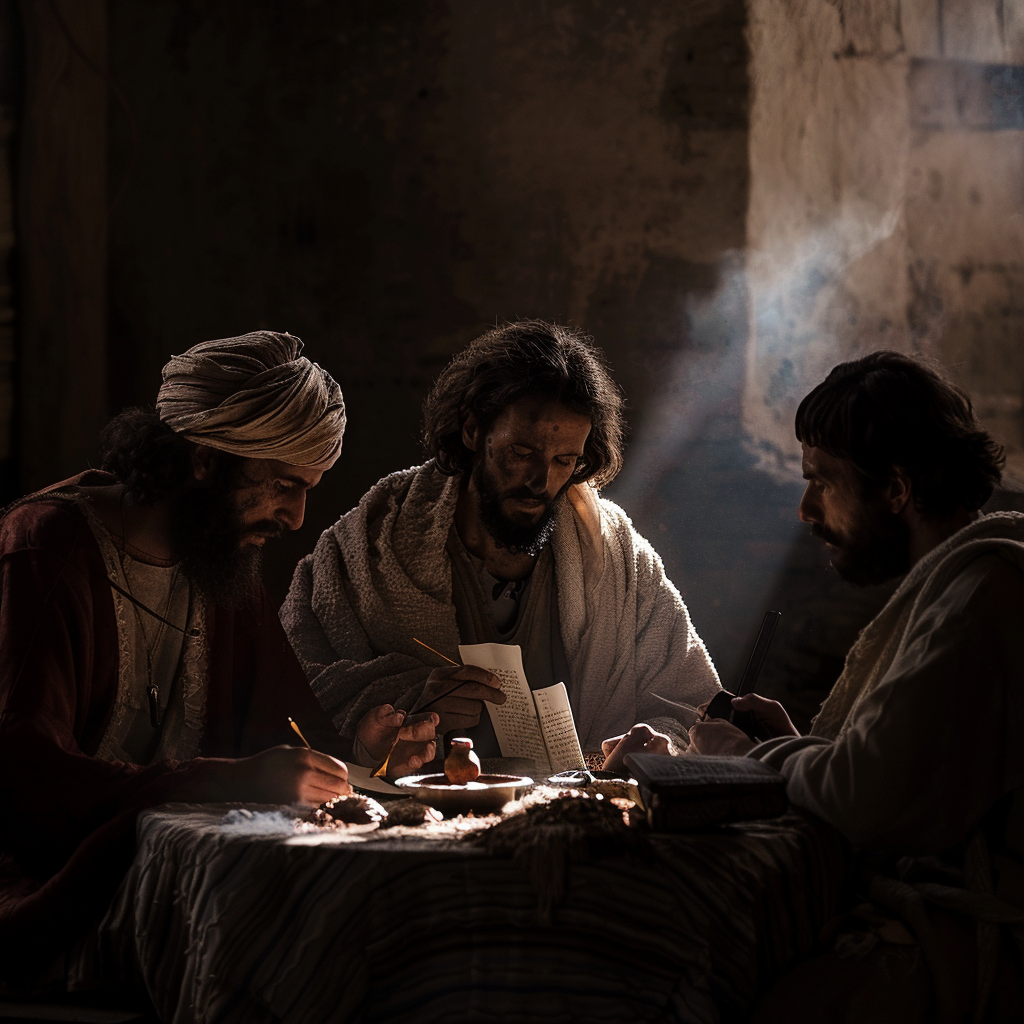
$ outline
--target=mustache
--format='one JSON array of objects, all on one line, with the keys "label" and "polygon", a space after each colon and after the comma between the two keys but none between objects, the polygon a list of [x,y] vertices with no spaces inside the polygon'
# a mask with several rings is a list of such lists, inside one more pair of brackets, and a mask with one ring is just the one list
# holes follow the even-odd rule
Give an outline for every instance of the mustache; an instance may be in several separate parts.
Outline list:
[{"label": "mustache", "polygon": [[516,500],[539,501],[543,502],[546,506],[550,506],[553,499],[549,499],[544,496],[533,492],[528,488],[524,487],[503,493],[502,500]]},{"label": "mustache", "polygon": [[826,542],[838,546],[840,542],[840,538],[830,530],[816,522],[811,525],[811,534],[821,539]]},{"label": "mustache", "polygon": [[283,528],[281,524],[274,520],[266,519],[268,520],[260,520],[246,525],[245,530],[246,534],[264,534],[270,537],[280,537],[283,533]]},{"label": "mustache", "polygon": [[541,501],[548,510],[565,494],[575,481],[571,476],[561,487],[555,495],[549,499],[543,492],[539,493],[534,492],[527,486],[519,487],[501,494],[501,500],[518,500]]}]

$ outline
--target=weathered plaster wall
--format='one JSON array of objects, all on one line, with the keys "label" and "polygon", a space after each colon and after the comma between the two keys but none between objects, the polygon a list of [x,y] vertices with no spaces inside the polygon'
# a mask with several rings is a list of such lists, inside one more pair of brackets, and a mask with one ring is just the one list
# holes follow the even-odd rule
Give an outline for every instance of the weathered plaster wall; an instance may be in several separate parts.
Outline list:
[{"label": "weathered plaster wall", "polygon": [[785,524],[799,497],[799,447],[793,435],[793,416],[800,398],[838,362],[884,347],[933,356],[973,395],[983,420],[1010,447],[1012,471],[1019,472],[1024,444],[1021,411],[1024,392],[1024,348],[1021,344],[1024,120],[1024,4],[1005,0],[752,0],[750,6],[751,100],[747,276],[750,323],[742,400],[746,447],[775,482],[745,483],[776,528],[763,528],[757,583],[765,605],[776,605],[784,614],[762,686],[806,721],[841,668],[844,652],[891,589],[855,590],[824,571],[824,552],[806,533]]},{"label": "weathered plaster wall", "polygon": [[884,346],[936,357],[975,397],[985,422],[1009,445],[1017,469],[1024,451],[1022,314],[1024,195],[1020,188],[1024,142],[1024,4],[1002,0],[753,0],[751,7],[751,188],[748,221],[748,257],[751,322],[743,419],[765,464],[792,472],[799,453],[790,425],[798,399],[836,362]]},{"label": "weathered plaster wall", "polygon": [[[419,461],[419,408],[431,380],[452,353],[496,320],[537,315],[580,323],[596,334],[627,394],[632,431],[625,472],[609,490],[659,550],[727,682],[736,680],[765,608],[785,611],[763,682],[805,721],[838,673],[846,648],[886,594],[853,591],[825,572],[826,555],[795,521],[800,491],[791,423],[796,402],[837,360],[884,345],[933,353],[977,396],[982,413],[1018,453],[1023,448],[1020,274],[1023,3],[1011,0],[655,0],[626,6],[606,0],[508,0],[391,0],[383,3],[263,0],[89,0],[104,16],[110,78],[124,94],[87,120],[64,117],[67,138],[110,139],[90,164],[107,163],[107,204],[77,201],[67,209],[98,218],[108,255],[107,331],[88,370],[98,380],[82,394],[110,409],[152,401],[166,355],[202,340],[260,327],[291,329],[343,384],[351,416],[343,459],[312,498],[305,528],[269,550],[268,583],[280,598],[295,562],[380,474]],[[22,486],[77,471],[95,433],[63,417],[76,449],[23,443]],[[44,427],[47,392],[37,380],[20,398]],[[22,312],[59,314],[70,331],[74,309],[29,300]],[[23,332],[23,358],[46,356]],[[49,206],[56,229],[76,223]],[[4,355],[0,323],[0,420]]]},{"label": "weathered plaster wall", "polygon": [[[1024,481],[1024,262],[1024,38],[1020,24],[997,20],[994,3],[977,5],[944,34],[943,56],[913,56],[908,73],[911,124],[906,212],[912,298],[909,321],[913,341],[934,353],[972,393],[981,416],[1010,448],[1010,470],[1018,490]],[[1004,15],[1014,11],[1024,19],[1023,5],[1006,4]]]}]

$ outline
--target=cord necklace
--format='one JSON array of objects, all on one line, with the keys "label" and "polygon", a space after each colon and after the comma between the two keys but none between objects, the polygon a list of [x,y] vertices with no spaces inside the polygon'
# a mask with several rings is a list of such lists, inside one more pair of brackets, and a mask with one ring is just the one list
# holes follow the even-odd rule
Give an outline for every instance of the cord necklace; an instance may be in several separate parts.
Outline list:
[{"label": "cord necklace", "polygon": [[[119,503],[121,526],[121,545],[118,550],[122,573],[128,589],[124,589],[111,580],[111,587],[131,601],[137,624],[142,636],[147,666],[147,696],[151,727],[158,730],[162,722],[159,687],[153,676],[153,657],[160,644],[166,626],[186,635],[187,631],[169,620],[168,615],[180,572],[180,565],[175,565],[162,615],[135,597],[131,589],[131,582],[125,561],[126,549],[128,545],[124,506],[124,491],[122,491]],[[150,640],[140,613],[140,609],[157,619],[159,624],[151,646]]]}]

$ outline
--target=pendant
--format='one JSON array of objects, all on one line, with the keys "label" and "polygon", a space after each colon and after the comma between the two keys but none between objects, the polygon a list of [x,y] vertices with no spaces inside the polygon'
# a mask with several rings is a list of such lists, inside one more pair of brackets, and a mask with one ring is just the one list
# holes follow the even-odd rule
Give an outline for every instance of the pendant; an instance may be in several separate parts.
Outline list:
[{"label": "pendant", "polygon": [[161,723],[161,711],[159,701],[159,690],[157,686],[151,683],[147,691],[150,715],[151,726],[155,729],[160,727]]}]

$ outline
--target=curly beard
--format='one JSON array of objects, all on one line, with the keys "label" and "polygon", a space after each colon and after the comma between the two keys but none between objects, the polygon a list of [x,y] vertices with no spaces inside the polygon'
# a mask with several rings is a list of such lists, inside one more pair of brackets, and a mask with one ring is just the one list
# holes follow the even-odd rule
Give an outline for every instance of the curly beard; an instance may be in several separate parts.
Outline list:
[{"label": "curly beard", "polygon": [[477,491],[480,520],[496,544],[514,554],[525,554],[536,558],[549,542],[554,529],[554,520],[558,504],[572,482],[568,481],[548,503],[535,523],[521,523],[508,518],[501,509],[503,501],[509,499],[523,499],[536,500],[536,495],[524,488],[503,492],[496,487],[484,467],[484,459],[478,459],[473,468],[472,477]]},{"label": "curly beard", "polygon": [[237,501],[237,471],[218,477],[207,487],[189,489],[172,501],[171,543],[184,573],[210,603],[219,608],[237,610],[256,602],[261,578],[262,548],[243,543],[246,534],[254,528],[268,532],[280,532],[280,527],[274,522],[251,524],[243,530],[240,513],[245,510]]},{"label": "curly beard", "polygon": [[826,525],[812,524],[810,532],[832,545],[830,562],[833,569],[844,581],[856,586],[876,586],[905,574],[911,569],[909,527],[900,519],[883,508],[865,502],[854,528],[845,535],[838,534]]}]

